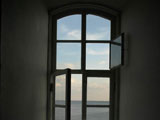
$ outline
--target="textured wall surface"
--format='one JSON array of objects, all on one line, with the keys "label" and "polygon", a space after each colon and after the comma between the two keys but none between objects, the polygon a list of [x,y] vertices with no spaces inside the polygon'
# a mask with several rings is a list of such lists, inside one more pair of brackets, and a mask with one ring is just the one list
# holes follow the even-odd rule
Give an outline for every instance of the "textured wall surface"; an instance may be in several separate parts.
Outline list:
[{"label": "textured wall surface", "polygon": [[48,18],[48,14],[46,9],[43,3],[39,0],[3,0],[2,19],[2,66],[1,71],[2,77],[2,104],[1,109],[2,111],[1,120],[46,120],[46,83],[47,61],[47,46]]},{"label": "textured wall surface", "polygon": [[46,3],[49,9],[52,8],[56,8],[60,6],[67,5],[65,4],[80,3],[92,3],[99,4],[103,5],[108,6],[115,9],[122,10],[130,0],[46,0]]},{"label": "textured wall surface", "polygon": [[128,65],[122,69],[121,75],[120,108],[120,120],[156,120],[160,119],[159,113],[160,103],[160,93],[159,95],[160,87],[159,88],[160,80],[160,46],[159,42],[160,38],[159,39],[160,31],[159,32],[160,24],[160,14],[158,13],[159,9],[158,3],[148,0],[143,0],[139,1],[137,0],[132,2],[131,2],[123,12],[122,17],[122,32],[126,32],[126,38],[129,44],[128,45],[129,49],[128,50]]}]

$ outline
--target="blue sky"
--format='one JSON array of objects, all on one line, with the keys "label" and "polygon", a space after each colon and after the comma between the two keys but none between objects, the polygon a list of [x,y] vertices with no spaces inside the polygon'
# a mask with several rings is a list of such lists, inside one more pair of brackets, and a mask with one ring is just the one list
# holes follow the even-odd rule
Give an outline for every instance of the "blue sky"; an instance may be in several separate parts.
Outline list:
[{"label": "blue sky", "polygon": [[[81,44],[79,43],[58,43],[57,46],[57,68],[60,69],[68,68],[75,69],[80,69],[81,67]],[[86,46],[86,68],[89,69],[109,69],[109,44],[89,43]],[[73,16],[68,16],[58,20],[57,23],[57,39],[60,40],[81,40],[81,15],[71,15]],[[88,40],[110,40],[110,21],[106,19],[97,16],[91,15],[87,15],[86,38]],[[72,96],[73,96],[73,100],[77,100],[81,99],[81,83],[80,81],[82,80],[81,75],[72,75],[72,87],[73,91]],[[99,82],[98,79],[91,78],[94,80],[89,84],[94,88],[95,85],[98,89],[99,87],[99,94],[101,90],[102,96],[105,90],[103,82]],[[103,96],[102,97],[98,97],[103,100],[107,100],[110,98],[108,97],[104,98]],[[89,99],[89,100],[94,99],[91,93]],[[106,86],[110,85],[106,82]],[[95,83],[97,80],[97,86]],[[93,90],[95,93],[97,92]],[[59,86],[56,87],[60,87],[60,84]]]},{"label": "blue sky", "polygon": [[89,40],[110,40],[110,29],[111,29],[110,25],[110,21],[101,17],[100,17],[93,15],[87,15],[87,26],[86,24],[87,30],[86,28],[87,32],[86,39]]},{"label": "blue sky", "polygon": [[[81,40],[81,15],[71,15],[73,16],[68,16],[58,20],[57,25],[57,39],[62,40]],[[89,40],[110,40],[110,31],[111,27],[110,25],[110,21],[101,17],[100,17],[93,15],[87,15],[87,23],[86,28],[87,32],[86,39]]]}]

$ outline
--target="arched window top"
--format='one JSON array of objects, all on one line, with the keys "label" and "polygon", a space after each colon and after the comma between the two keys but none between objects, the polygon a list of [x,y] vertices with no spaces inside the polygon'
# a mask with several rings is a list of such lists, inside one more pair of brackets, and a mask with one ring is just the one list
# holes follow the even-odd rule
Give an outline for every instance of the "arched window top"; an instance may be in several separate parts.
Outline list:
[{"label": "arched window top", "polygon": [[[60,40],[81,40],[82,38],[82,34],[81,36],[82,30],[81,28],[82,24],[82,15],[80,14],[74,14],[76,15],[72,15],[66,16],[57,20],[57,39]],[[111,21],[107,19],[92,14],[88,14],[87,16],[86,14],[86,40],[110,40],[111,38]]]},{"label": "arched window top", "polygon": [[74,14],[76,15],[72,15],[66,16],[57,20],[57,39],[60,40],[81,40],[81,26],[82,22],[81,24],[82,16],[79,14]]},{"label": "arched window top", "polygon": [[53,18],[59,20],[66,18],[70,18],[69,17],[74,15],[75,16],[79,14],[84,15],[84,14],[88,16],[92,15],[91,18],[92,16],[110,21],[112,23],[111,27],[111,31],[112,33],[110,37],[111,38],[113,39],[114,38],[118,35],[120,34],[120,30],[119,26],[121,25],[119,25],[120,19],[120,12],[118,11],[102,5],[92,4],[88,4],[82,3],[84,4],[72,4],[61,6],[57,8],[55,8],[49,11],[49,15],[51,16],[51,20]]}]

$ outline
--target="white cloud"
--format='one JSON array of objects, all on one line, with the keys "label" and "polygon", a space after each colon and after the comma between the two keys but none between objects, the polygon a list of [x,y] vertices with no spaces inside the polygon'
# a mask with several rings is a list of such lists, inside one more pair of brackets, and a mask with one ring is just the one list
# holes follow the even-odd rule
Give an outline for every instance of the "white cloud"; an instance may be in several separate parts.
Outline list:
[{"label": "white cloud", "polygon": [[92,49],[87,49],[87,54],[94,55],[108,55],[109,54],[109,50],[100,51],[96,51]]},{"label": "white cloud", "polygon": [[105,28],[98,28],[100,29],[96,29],[95,32],[87,32],[87,39],[90,40],[105,40],[109,38],[110,38],[110,31]]},{"label": "white cloud", "polygon": [[77,79],[73,78],[72,78],[71,82],[72,84],[76,84],[77,83]]},{"label": "white cloud", "polygon": [[101,61],[97,64],[103,65],[107,64],[107,61]]},{"label": "white cloud", "polygon": [[103,32],[99,33],[87,33],[87,39],[90,40],[101,40],[105,38],[106,34],[106,32]]},{"label": "white cloud", "polygon": [[76,65],[72,64],[67,63],[69,64],[64,64],[65,68],[75,68],[75,66]]},{"label": "white cloud", "polygon": [[63,33],[68,32],[66,31],[70,31],[69,30],[66,25],[62,24],[60,26],[60,30],[59,31]]},{"label": "white cloud", "polygon": [[[62,39],[67,39],[74,40],[81,39],[81,30],[77,29],[72,29],[68,27],[68,26],[64,24],[59,24],[61,25],[57,25],[59,26],[59,30],[58,31],[61,36],[58,35],[58,37],[60,37]],[[87,36],[86,36],[88,40],[103,40],[109,38],[110,38],[110,34],[109,30],[108,30],[105,28],[99,28],[98,30],[94,30],[97,32],[94,32],[90,33],[92,32],[87,32]]]},{"label": "white cloud", "polygon": [[56,79],[56,87],[64,87],[65,83],[64,78],[65,80],[65,76],[63,75],[59,75],[61,76],[57,76]]},{"label": "white cloud", "polygon": [[105,89],[106,87],[102,84],[98,84],[94,82],[92,84],[91,82],[88,86],[88,87],[94,89],[92,88],[96,89],[98,88],[101,89]]},{"label": "white cloud", "polygon": [[81,81],[82,78],[80,76],[74,77],[74,75],[72,75],[71,80],[71,99],[74,100],[81,100],[82,96],[82,79]]},{"label": "white cloud", "polygon": [[[60,30],[59,28],[58,33],[59,31],[58,36],[59,37],[62,39],[72,40],[76,40],[82,38],[80,37],[81,35],[81,31],[77,29],[72,29],[68,28],[65,24],[61,24],[60,26]],[[59,36],[60,33],[61,36]]]},{"label": "white cloud", "polygon": [[82,86],[82,81],[74,78],[73,76],[71,79],[71,82],[73,86],[73,88],[78,88]]},{"label": "white cloud", "polygon": [[[103,79],[99,78],[95,80],[93,80],[95,79],[89,80],[93,82],[88,82],[88,90],[87,88],[88,98],[87,96],[88,100],[97,100],[99,101],[104,100],[109,100],[109,81],[107,80],[104,81]],[[96,97],[95,95],[96,93]],[[100,82],[101,81],[103,82]]]},{"label": "white cloud", "polygon": [[70,39],[76,39],[74,40],[80,39],[80,36],[81,34],[79,30],[72,30],[69,32],[67,32],[67,38]]},{"label": "white cloud", "polygon": [[57,65],[57,69],[66,69],[64,68],[76,69],[80,68],[80,64],[78,63],[73,63],[75,64],[69,63],[60,63]]},{"label": "white cloud", "polygon": [[63,86],[59,83],[56,83],[56,87],[61,87]]}]

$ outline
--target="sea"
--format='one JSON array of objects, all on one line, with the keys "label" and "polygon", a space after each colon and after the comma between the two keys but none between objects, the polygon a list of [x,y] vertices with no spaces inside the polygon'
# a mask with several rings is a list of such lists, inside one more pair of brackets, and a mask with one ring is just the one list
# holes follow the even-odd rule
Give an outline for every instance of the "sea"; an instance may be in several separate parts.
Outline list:
[{"label": "sea", "polygon": [[[87,112],[86,116],[87,120],[109,120],[109,108],[103,107],[89,107],[87,108]],[[71,120],[82,120],[82,105],[80,101],[72,101],[71,104]],[[56,107],[55,112],[55,116],[56,120],[65,120],[65,110],[64,108],[60,108]],[[101,105],[104,104],[102,105],[110,104],[108,102],[94,101],[90,101],[86,103],[89,105]]]}]

